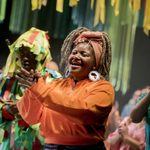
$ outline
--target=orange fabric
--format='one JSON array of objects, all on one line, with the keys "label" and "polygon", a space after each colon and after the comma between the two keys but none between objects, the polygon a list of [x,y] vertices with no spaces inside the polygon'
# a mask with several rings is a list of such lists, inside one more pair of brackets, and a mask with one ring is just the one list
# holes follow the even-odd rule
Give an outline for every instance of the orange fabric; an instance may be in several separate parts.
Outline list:
[{"label": "orange fabric", "polygon": [[103,140],[104,136],[106,122],[114,100],[114,90],[111,84],[107,81],[102,80],[94,82],[87,79],[80,81],[75,84],[73,80],[69,78],[67,79],[60,79],[56,80],[49,84],[46,84],[43,78],[40,78],[38,82],[29,89],[25,91],[23,98],[17,104],[17,106],[21,115],[26,122],[30,124],[40,123],[40,132],[43,137],[45,137],[45,143],[57,144],[74,145],[89,144],[93,144]]}]

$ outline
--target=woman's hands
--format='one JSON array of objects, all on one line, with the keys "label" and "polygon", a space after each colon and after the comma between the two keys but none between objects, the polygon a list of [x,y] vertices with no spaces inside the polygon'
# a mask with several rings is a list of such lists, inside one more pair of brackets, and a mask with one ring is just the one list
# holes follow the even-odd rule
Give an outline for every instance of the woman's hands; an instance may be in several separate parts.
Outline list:
[{"label": "woman's hands", "polygon": [[[21,117],[21,115],[20,117],[19,112],[16,105],[16,102],[11,101],[7,101],[3,106],[2,109],[4,110],[13,116],[17,117],[19,120]],[[5,118],[9,117],[7,118],[12,119],[10,117],[12,116],[6,116],[3,118],[7,117]]]},{"label": "woman's hands", "polygon": [[5,106],[5,108],[10,114],[14,115],[18,114],[18,110],[16,104],[14,103],[10,104],[6,104]]},{"label": "woman's hands", "polygon": [[128,127],[132,121],[132,119],[128,116],[129,117],[125,117],[121,122],[118,128],[118,132],[122,137],[123,138],[126,136],[128,136]]},{"label": "woman's hands", "polygon": [[24,88],[28,88],[34,84],[36,81],[37,83],[38,78],[41,77],[40,73],[36,72],[37,71],[31,70],[30,72],[24,69],[24,68],[20,68],[22,69],[18,70],[16,76],[15,76],[18,81],[18,84]]},{"label": "woman's hands", "polygon": [[128,126],[125,124],[120,124],[119,129],[118,127],[118,132],[122,137],[123,138],[127,136],[128,136]]}]

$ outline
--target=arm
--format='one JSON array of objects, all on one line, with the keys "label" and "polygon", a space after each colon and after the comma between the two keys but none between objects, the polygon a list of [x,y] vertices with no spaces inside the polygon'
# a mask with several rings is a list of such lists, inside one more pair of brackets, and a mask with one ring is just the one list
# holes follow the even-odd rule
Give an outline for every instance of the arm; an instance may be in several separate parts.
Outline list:
[{"label": "arm", "polygon": [[140,150],[140,145],[139,141],[135,140],[135,139],[128,135],[124,135],[123,138],[123,142],[129,145],[130,145],[130,147],[134,150]]},{"label": "arm", "polygon": [[111,133],[108,137],[106,141],[112,146],[110,147],[113,147],[119,145],[119,144],[122,140],[122,136],[118,133],[118,130],[114,131],[116,132]]},{"label": "arm", "polygon": [[146,96],[138,103],[137,103],[131,112],[130,116],[133,122],[137,123],[141,121],[145,116],[147,112],[147,110],[150,104],[150,92],[146,95],[148,96]]},{"label": "arm", "polygon": [[29,91],[25,91],[23,98],[17,102],[17,107],[19,111],[19,112],[22,117],[28,124],[32,125],[38,123],[39,123],[42,113],[43,105],[42,107],[41,103],[37,100],[35,95]]},{"label": "arm", "polygon": [[141,148],[140,149],[141,146],[139,141],[138,141],[130,135],[129,135],[128,131],[128,127],[129,129],[131,124],[127,125],[128,124],[121,123],[118,130],[119,133],[122,137],[123,142],[128,145],[134,150],[140,150]]}]

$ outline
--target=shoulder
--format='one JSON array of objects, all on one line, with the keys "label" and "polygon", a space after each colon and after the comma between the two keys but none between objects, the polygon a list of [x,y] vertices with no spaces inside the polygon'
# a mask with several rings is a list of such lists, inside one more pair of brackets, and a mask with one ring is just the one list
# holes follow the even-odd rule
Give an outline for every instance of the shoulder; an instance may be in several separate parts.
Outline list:
[{"label": "shoulder", "polygon": [[98,90],[105,91],[110,91],[114,93],[114,88],[112,84],[111,83],[111,82],[104,80],[100,80],[92,83],[93,88],[100,89]]},{"label": "shoulder", "polygon": [[113,85],[112,86],[111,82],[104,80],[100,80],[94,83],[91,84],[94,84],[90,87],[93,92],[96,92],[100,94],[98,95],[102,98],[103,96],[104,98],[109,97],[107,98],[112,100],[110,101],[114,101],[115,97],[115,91]]}]

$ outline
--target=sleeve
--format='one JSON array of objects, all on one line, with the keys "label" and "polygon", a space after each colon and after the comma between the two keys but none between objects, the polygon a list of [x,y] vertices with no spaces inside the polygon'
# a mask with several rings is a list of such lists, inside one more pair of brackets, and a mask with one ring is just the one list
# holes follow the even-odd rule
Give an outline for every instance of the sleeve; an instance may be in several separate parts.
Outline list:
[{"label": "sleeve", "polygon": [[[44,87],[43,87],[44,82],[42,81],[38,84],[30,89],[36,95],[38,99],[44,106],[54,110],[58,112],[66,114],[80,120],[82,123],[91,122],[91,123],[96,121],[94,120],[98,120],[100,119],[103,121],[102,122],[107,118],[110,111],[111,111],[112,105],[114,101],[114,90],[111,84],[107,82],[108,83],[101,84],[97,84],[91,88],[88,92],[87,96],[83,99],[80,96],[80,95],[73,100],[74,96],[71,97],[68,93],[68,95],[64,93],[63,94],[65,95],[63,100],[63,95],[58,96],[60,91],[56,91],[55,95],[51,95],[50,98],[48,93],[50,93],[51,89],[46,87],[47,85]],[[61,100],[58,102],[59,98]],[[41,88],[42,86],[42,90]]]},{"label": "sleeve", "polygon": [[[52,86],[48,86],[54,82],[48,83],[46,83],[46,76],[39,78],[37,83],[34,84],[28,89],[34,93],[35,96],[36,94],[36,97],[41,97],[41,95],[47,95],[49,91],[47,91],[52,89],[50,89],[51,87]],[[39,100],[42,101],[42,100],[43,99]]]},{"label": "sleeve", "polygon": [[39,102],[41,101],[38,101],[35,95],[30,90],[26,90],[23,97],[22,98],[22,99],[17,102],[17,107],[19,111],[19,112],[22,117],[28,124],[32,125],[38,123],[39,123],[42,113],[43,105]]}]

